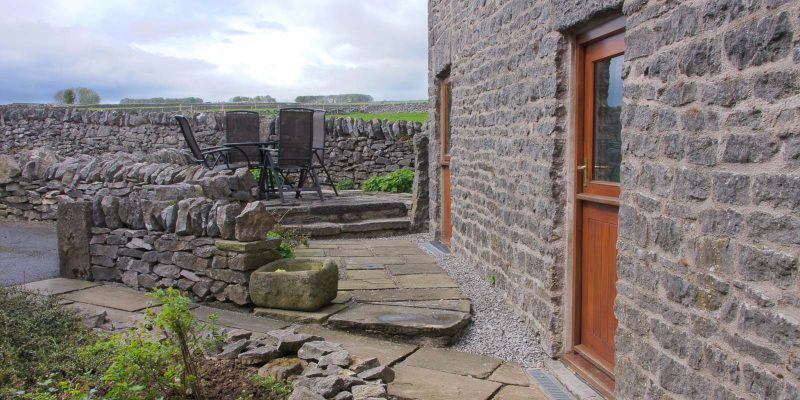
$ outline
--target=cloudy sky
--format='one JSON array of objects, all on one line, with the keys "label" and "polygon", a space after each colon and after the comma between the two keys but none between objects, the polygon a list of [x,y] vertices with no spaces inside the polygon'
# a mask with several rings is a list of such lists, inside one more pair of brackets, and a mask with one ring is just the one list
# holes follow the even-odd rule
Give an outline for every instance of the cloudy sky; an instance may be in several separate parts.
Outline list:
[{"label": "cloudy sky", "polygon": [[104,103],[115,103],[124,97],[201,97],[207,101],[226,100],[234,96],[272,95],[282,102],[304,94],[366,93],[378,100],[399,100],[422,99],[426,97],[427,39],[427,0],[421,0],[137,0],[0,0],[0,104],[14,102],[49,102],[56,91],[65,87],[91,87],[100,94]]}]

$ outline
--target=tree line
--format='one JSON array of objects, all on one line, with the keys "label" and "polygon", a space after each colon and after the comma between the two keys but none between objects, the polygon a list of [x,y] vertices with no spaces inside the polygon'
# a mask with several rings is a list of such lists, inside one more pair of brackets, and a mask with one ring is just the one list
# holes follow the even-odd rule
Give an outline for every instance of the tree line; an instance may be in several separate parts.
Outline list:
[{"label": "tree line", "polygon": [[339,94],[337,95],[310,95],[298,96],[295,98],[295,102],[300,103],[351,103],[372,102],[374,98],[370,95],[362,94]]}]

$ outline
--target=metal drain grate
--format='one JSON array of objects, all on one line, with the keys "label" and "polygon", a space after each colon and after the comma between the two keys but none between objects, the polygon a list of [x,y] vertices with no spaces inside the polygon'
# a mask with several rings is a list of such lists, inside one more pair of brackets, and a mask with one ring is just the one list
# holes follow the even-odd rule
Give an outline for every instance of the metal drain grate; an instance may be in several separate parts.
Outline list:
[{"label": "metal drain grate", "polygon": [[541,369],[528,369],[527,372],[546,394],[548,394],[553,400],[575,400],[575,398],[568,392],[564,389],[564,387],[545,371]]},{"label": "metal drain grate", "polygon": [[437,255],[449,255],[450,253],[449,248],[440,242],[435,240],[428,242],[422,244],[422,247],[432,252]]}]

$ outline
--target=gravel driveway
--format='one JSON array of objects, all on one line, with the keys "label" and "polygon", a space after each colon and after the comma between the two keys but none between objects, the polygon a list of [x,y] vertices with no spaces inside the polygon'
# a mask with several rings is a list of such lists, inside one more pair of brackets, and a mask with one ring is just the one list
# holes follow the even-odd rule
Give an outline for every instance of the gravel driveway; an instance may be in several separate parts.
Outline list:
[{"label": "gravel driveway", "polygon": [[5,286],[44,279],[59,276],[58,263],[57,240],[55,225],[47,223],[15,222],[0,222],[0,286]]}]

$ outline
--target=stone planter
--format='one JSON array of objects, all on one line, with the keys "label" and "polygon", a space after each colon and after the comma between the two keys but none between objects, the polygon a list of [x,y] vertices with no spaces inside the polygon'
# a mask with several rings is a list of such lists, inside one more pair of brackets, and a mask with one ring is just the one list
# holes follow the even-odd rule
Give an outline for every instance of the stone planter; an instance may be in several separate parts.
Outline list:
[{"label": "stone planter", "polygon": [[[328,304],[337,296],[338,284],[338,268],[336,262],[331,259],[327,259],[323,262],[310,259],[297,258],[299,259],[282,259],[272,262],[261,267],[251,274],[249,287],[250,295],[253,303],[261,307],[291,310],[308,311],[314,311]],[[274,272],[280,268],[285,272]]]}]

